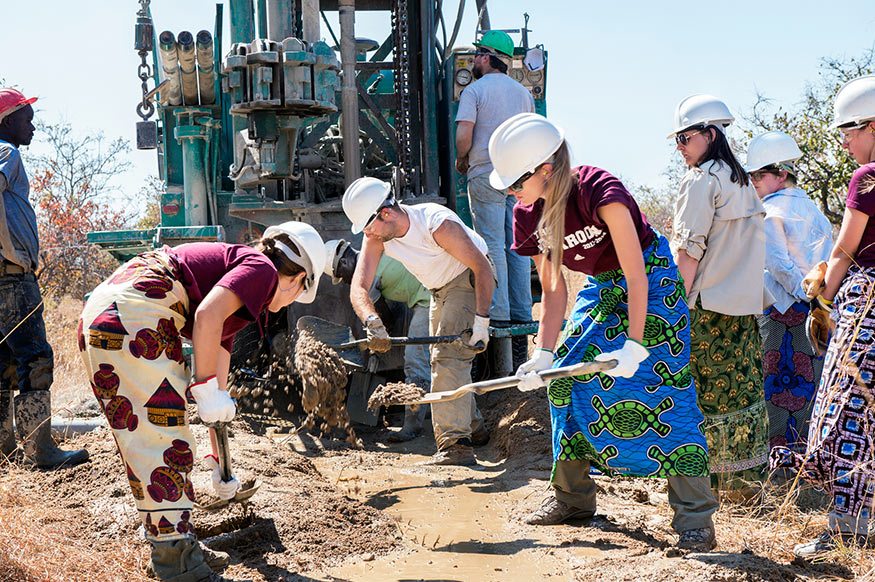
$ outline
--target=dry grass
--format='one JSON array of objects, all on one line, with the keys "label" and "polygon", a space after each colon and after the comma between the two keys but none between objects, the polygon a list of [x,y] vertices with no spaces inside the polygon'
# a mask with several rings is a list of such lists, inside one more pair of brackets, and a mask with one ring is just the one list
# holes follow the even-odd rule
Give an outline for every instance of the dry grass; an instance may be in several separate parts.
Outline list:
[{"label": "dry grass", "polygon": [[[138,582],[150,580],[142,574],[148,557],[145,544],[131,544],[129,540],[98,540],[89,529],[89,524],[77,521],[72,511],[59,509],[45,503],[37,491],[21,491],[0,483],[0,582],[94,582]],[[6,462],[0,469],[9,481],[27,469]]]},{"label": "dry grass", "polygon": [[54,351],[54,382],[52,388],[53,410],[65,412],[72,411],[84,402],[93,401],[93,396],[89,388],[89,381],[79,353],[76,331],[80,314],[84,305],[83,300],[68,296],[45,301],[44,318],[48,340]]}]

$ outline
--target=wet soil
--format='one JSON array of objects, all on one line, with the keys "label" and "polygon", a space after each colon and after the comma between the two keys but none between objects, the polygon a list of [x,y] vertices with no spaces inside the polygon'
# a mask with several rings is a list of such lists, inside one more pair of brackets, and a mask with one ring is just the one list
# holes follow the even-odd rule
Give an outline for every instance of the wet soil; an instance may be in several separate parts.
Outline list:
[{"label": "wet soil", "polygon": [[[415,384],[400,382],[380,384],[370,397],[367,404],[367,409],[375,411],[383,406],[396,405],[402,405],[417,401],[424,397],[425,391],[419,386]],[[415,405],[414,410],[418,408]]]},{"label": "wet soil", "polygon": [[[719,546],[715,552],[697,554],[675,550],[665,480],[595,477],[599,488],[598,514],[593,519],[560,526],[540,527],[525,525],[524,518],[539,505],[546,494],[551,466],[549,419],[542,391],[524,394],[512,389],[493,392],[479,403],[493,435],[490,445],[476,450],[477,467],[438,467],[417,465],[434,453],[433,436],[427,426],[424,436],[405,443],[387,444],[388,428],[361,429],[362,449],[354,449],[341,440],[321,437],[296,422],[271,427],[266,418],[244,415],[233,423],[230,438],[234,471],[242,481],[260,480],[264,483],[247,506],[233,505],[213,514],[195,510],[193,520],[198,536],[213,548],[230,552],[232,561],[224,575],[257,581],[375,581],[428,580],[491,581],[555,579],[600,582],[639,580],[754,582],[853,578],[852,570],[834,563],[806,564],[792,561],[792,546],[817,534],[825,523],[825,510],[792,513],[792,523],[778,522],[770,509],[725,505],[715,517]],[[121,544],[146,563],[148,554],[123,468],[108,429],[73,437],[66,446],[86,447],[92,455],[91,463],[55,471],[31,471],[7,465],[0,493],[0,508],[37,499],[53,509],[51,520],[84,539],[95,555]],[[210,472],[199,466],[191,476],[200,501],[210,501]],[[192,426],[203,453],[209,445],[205,426]],[[141,568],[120,580],[144,580]],[[389,424],[400,424],[401,414],[394,414]]]}]

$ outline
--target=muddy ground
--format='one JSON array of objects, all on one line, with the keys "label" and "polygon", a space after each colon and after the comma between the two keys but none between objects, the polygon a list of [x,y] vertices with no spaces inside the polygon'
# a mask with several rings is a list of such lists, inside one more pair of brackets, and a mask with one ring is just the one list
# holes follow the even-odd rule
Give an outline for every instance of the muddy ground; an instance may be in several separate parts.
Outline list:
[{"label": "muddy ground", "polygon": [[[505,390],[491,393],[482,406],[494,439],[477,452],[479,467],[432,467],[417,465],[435,451],[430,431],[410,443],[388,444],[388,428],[358,428],[363,449],[352,448],[339,430],[333,439],[286,422],[277,428],[270,419],[244,415],[233,422],[230,440],[235,470],[242,479],[260,478],[264,483],[247,508],[232,507],[214,514],[195,511],[194,522],[199,537],[212,547],[230,552],[232,563],[225,576],[258,581],[428,581],[569,580],[603,582],[626,580],[707,581],[772,581],[853,579],[855,569],[846,555],[816,566],[792,561],[792,545],[819,533],[826,519],[823,509],[801,510],[793,505],[782,513],[793,520],[778,526],[775,498],[754,506],[724,504],[716,518],[719,546],[713,553],[695,554],[676,551],[663,480],[597,478],[600,488],[598,515],[592,520],[554,527],[525,526],[523,518],[538,506],[546,492],[550,463],[546,395]],[[126,478],[108,430],[101,429],[71,438],[65,446],[87,447],[93,459],[88,464],[47,473],[7,465],[0,493],[0,508],[40,501],[55,508],[48,521],[69,525],[69,532],[99,557],[102,552],[134,552],[141,567],[148,555]],[[200,469],[193,476],[196,491],[207,501],[211,488],[208,471]],[[194,425],[202,456],[209,446],[205,427]],[[146,580],[143,568],[131,567],[119,580]],[[388,419],[400,426],[400,407]],[[94,580],[85,573],[62,580]]]}]

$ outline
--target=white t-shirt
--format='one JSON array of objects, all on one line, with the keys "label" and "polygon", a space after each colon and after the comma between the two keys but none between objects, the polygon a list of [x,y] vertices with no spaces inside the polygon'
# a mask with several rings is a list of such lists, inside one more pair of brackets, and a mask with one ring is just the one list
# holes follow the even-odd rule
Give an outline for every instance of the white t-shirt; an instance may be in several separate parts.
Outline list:
[{"label": "white t-shirt", "polygon": [[474,243],[485,255],[488,249],[486,242],[482,237],[466,226],[457,215],[447,208],[435,203],[422,203],[414,206],[400,205],[409,218],[410,226],[408,231],[404,236],[393,239],[384,243],[384,253],[402,263],[427,289],[437,289],[443,287],[466,270],[466,266],[434,241],[433,232],[446,220],[451,220],[459,224]]}]

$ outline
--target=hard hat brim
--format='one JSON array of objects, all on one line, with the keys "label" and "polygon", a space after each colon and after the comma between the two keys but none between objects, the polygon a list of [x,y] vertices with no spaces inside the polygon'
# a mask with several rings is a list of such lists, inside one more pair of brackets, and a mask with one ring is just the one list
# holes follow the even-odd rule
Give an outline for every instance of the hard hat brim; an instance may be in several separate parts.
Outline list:
[{"label": "hard hat brim", "polygon": [[[316,297],[318,289],[319,279],[315,279],[314,284],[308,289],[302,292],[300,296],[294,301],[297,303],[308,304],[313,303]],[[320,273],[320,279],[322,274]]]}]

